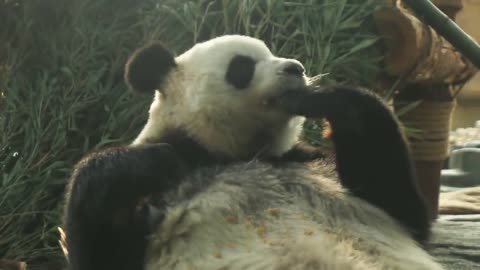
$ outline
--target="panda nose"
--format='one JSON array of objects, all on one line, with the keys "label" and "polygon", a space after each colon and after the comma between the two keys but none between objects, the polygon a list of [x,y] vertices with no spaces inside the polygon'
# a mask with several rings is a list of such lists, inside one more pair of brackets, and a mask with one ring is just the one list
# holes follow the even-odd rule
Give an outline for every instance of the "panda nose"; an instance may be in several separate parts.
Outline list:
[{"label": "panda nose", "polygon": [[305,71],[304,67],[301,64],[297,63],[289,63],[284,67],[283,72],[289,75],[298,76],[303,76]]}]

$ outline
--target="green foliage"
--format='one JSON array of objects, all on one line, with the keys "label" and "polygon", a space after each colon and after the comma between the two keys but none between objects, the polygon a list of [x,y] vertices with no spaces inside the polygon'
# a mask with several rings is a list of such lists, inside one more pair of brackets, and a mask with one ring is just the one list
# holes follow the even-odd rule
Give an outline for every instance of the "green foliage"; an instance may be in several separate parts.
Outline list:
[{"label": "green foliage", "polygon": [[221,34],[244,34],[260,38],[265,41],[275,54],[302,60],[311,74],[328,73],[327,80],[332,81],[339,81],[367,85],[372,83],[378,71],[381,53],[375,44],[378,38],[373,31],[374,27],[370,15],[381,3],[377,0],[360,1],[356,0],[269,0],[259,1],[255,0],[233,1],[223,0],[211,1],[207,0],[191,1],[166,0],[156,7],[161,15],[173,24],[167,33],[167,41],[174,40],[168,44],[184,51],[193,42],[202,41]]},{"label": "green foliage", "polygon": [[[132,50],[148,41],[160,39],[178,53],[197,42],[226,33],[248,34],[265,40],[274,53],[303,60],[311,74],[328,73],[325,82],[348,82],[369,86],[375,79],[381,54],[376,45],[377,39],[369,16],[382,1],[366,0],[243,0],[188,1],[184,0],[68,0],[64,1],[46,0],[0,0],[0,136],[0,258],[36,260],[59,257],[56,228],[60,223],[64,188],[74,163],[89,150],[113,144],[128,143],[139,131],[147,116],[147,110],[151,97],[140,97],[127,92],[123,80],[123,67],[128,55]],[[312,124],[309,130],[314,132],[319,128]]]}]

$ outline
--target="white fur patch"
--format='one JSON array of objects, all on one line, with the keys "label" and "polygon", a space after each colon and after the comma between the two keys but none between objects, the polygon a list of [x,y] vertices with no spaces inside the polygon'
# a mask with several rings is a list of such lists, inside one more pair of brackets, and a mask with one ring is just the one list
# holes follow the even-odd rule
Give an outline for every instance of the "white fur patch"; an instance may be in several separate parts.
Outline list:
[{"label": "white fur patch", "polygon": [[419,247],[400,226],[380,210],[359,199],[348,194],[335,180],[333,172],[322,164],[295,165],[279,168],[253,161],[249,163],[222,168],[200,170],[190,178],[176,191],[166,196],[171,205],[162,224],[158,227],[158,233],[152,237],[147,270],[167,269],[178,270],[190,269],[205,270],[254,270],[259,269],[270,270],[307,270],[311,269],[340,270],[381,269],[430,270],[443,269],[426,252]]}]

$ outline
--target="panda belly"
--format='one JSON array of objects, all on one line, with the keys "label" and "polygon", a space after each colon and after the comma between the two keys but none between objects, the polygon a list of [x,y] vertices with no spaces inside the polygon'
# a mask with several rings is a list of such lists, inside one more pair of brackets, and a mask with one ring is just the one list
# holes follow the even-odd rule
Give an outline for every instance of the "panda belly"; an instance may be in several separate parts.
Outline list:
[{"label": "panda belly", "polygon": [[324,163],[289,164],[278,167],[255,161],[223,167],[198,169],[175,191],[165,195],[164,200],[168,203],[163,220],[158,226],[156,233],[151,236],[146,270],[172,269],[179,270],[195,269],[202,270],[222,269],[226,270],[283,269],[303,270],[312,269],[346,270],[353,269],[442,269],[426,252],[417,245],[402,228],[380,210],[359,199],[352,196],[339,185],[331,168]]}]

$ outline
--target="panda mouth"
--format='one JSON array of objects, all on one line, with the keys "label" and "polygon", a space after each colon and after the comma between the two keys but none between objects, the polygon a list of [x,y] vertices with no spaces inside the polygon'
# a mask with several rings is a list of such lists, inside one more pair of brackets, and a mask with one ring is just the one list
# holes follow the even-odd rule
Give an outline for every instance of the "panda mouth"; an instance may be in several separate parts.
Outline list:
[{"label": "panda mouth", "polygon": [[270,95],[262,99],[260,103],[264,108],[271,110],[284,111],[280,105],[281,103],[285,102],[285,98],[284,97],[290,93],[294,93],[297,95],[301,95],[312,91],[315,87],[312,85],[302,85],[304,86],[300,86],[289,88],[285,88],[279,91],[272,95]]},{"label": "panda mouth", "polygon": [[285,95],[288,95],[288,93],[295,93],[296,95],[313,91],[320,83],[321,78],[326,74],[322,74],[312,77],[306,77],[298,78],[294,80],[289,79],[284,81],[276,90],[261,99],[260,104],[265,109],[277,111],[281,111],[285,112],[279,104],[285,102]]}]

